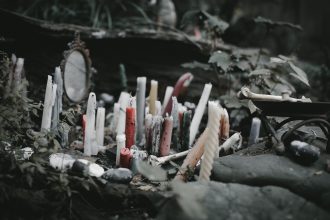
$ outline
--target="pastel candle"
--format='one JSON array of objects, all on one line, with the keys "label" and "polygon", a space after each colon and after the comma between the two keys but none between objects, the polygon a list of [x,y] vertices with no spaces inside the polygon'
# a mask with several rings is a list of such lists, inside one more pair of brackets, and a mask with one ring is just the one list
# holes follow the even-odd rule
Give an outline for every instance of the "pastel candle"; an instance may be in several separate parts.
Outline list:
[{"label": "pastel candle", "polygon": [[170,151],[171,140],[173,127],[173,118],[171,117],[166,117],[164,120],[162,130],[163,130],[161,139],[160,150],[160,156],[168,156]]},{"label": "pastel candle", "polygon": [[150,112],[153,116],[156,115],[156,104],[158,93],[158,81],[152,80],[151,81],[151,85],[149,97],[149,110]]},{"label": "pastel candle", "polygon": [[205,143],[204,157],[201,164],[201,168],[199,176],[199,181],[209,181],[214,160],[216,151],[219,145],[219,140],[218,136],[219,132],[219,127],[221,114],[220,109],[216,102],[209,101],[208,106],[208,126],[207,124],[208,132],[207,139]]},{"label": "pastel candle", "polygon": [[168,103],[172,96],[173,90],[174,88],[171,86],[167,86],[165,91],[162,107],[162,115],[164,115],[165,109]]},{"label": "pastel candle", "polygon": [[127,107],[129,108],[126,108],[126,124],[125,128],[126,140],[126,148],[131,148],[131,146],[135,144],[135,108],[131,107]]},{"label": "pastel candle", "polygon": [[116,151],[116,166],[120,166],[120,155],[121,149],[125,148],[125,141],[126,139],[125,134],[120,134],[116,136],[116,142],[117,146]]},{"label": "pastel candle", "polygon": [[163,120],[162,116],[153,116],[152,131],[152,139],[151,154],[154,155],[158,156],[159,155],[161,135],[162,125]]},{"label": "pastel candle", "polygon": [[129,169],[131,166],[132,155],[129,149],[127,148],[121,148],[120,153],[120,167],[127,168]]},{"label": "pastel candle", "polygon": [[195,114],[194,115],[191,124],[190,133],[190,137],[189,145],[191,146],[193,143],[195,139],[198,132],[200,123],[202,119],[206,106],[207,103],[211,92],[212,86],[212,84],[205,84],[204,89],[198,104],[195,110]]},{"label": "pastel candle", "polygon": [[182,132],[181,145],[181,151],[188,150],[189,148],[189,137],[190,131],[191,119],[192,115],[191,111],[185,111],[183,114]]},{"label": "pastel candle", "polygon": [[147,114],[145,120],[145,150],[149,153],[151,152],[152,140],[152,130],[153,116],[151,114]]},{"label": "pastel candle", "polygon": [[252,145],[256,143],[257,143],[257,138],[258,140],[260,132],[261,120],[259,118],[255,117],[252,120],[251,128],[249,137],[248,142],[248,146]]},{"label": "pastel candle", "polygon": [[181,166],[181,168],[177,173],[175,177],[175,179],[179,179],[183,181],[186,181],[187,179],[187,174],[188,170],[193,170],[196,166],[198,162],[201,158],[204,152],[205,144],[208,134],[208,129],[207,127],[198,139],[194,146],[192,147],[187,156],[183,162]]},{"label": "pastel candle", "polygon": [[[194,76],[190,73],[185,73],[180,77],[176,83],[171,96],[177,97],[181,93],[189,86],[191,81],[192,81],[193,77]],[[172,100],[170,99],[165,108],[164,115],[167,113],[169,114],[171,112],[172,104]]]},{"label": "pastel candle", "polygon": [[44,103],[43,115],[42,116],[41,130],[50,130],[51,125],[52,109],[52,98],[53,94],[52,81],[52,77],[48,75],[48,77],[46,89]]},{"label": "pastel candle", "polygon": [[129,104],[130,95],[126,92],[122,92],[121,94],[120,103],[120,108],[118,121],[117,130],[117,134],[123,134],[125,133],[126,115],[126,109]]},{"label": "pastel candle", "polygon": [[229,138],[230,130],[230,125],[229,116],[227,110],[224,108],[222,112],[221,119],[221,132],[220,130],[221,136],[221,140],[225,140]]},{"label": "pastel candle", "polygon": [[104,133],[105,115],[105,108],[101,107],[97,108],[96,125],[96,139],[98,146],[104,146]]},{"label": "pastel candle", "polygon": [[139,146],[143,145],[144,129],[145,108],[145,103],[146,83],[146,77],[138,77],[137,80],[136,102],[137,107],[136,110],[136,121],[137,125],[136,134],[136,142]]},{"label": "pastel candle", "polygon": [[96,96],[93,92],[89,94],[89,96],[87,105],[86,116],[86,126],[85,130],[84,149],[84,155],[86,156],[90,156],[95,153],[95,149],[93,149],[93,140],[95,133],[95,118],[96,100]]}]

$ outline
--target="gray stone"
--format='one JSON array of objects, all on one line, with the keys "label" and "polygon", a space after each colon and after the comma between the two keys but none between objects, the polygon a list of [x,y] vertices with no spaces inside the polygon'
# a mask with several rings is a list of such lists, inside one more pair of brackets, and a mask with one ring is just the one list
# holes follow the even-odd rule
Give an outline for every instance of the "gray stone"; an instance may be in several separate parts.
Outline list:
[{"label": "gray stone", "polygon": [[170,196],[162,206],[156,219],[218,219],[235,220],[246,219],[244,220],[265,219],[273,220],[282,219],[330,219],[330,214],[313,204],[283,188],[273,186],[259,187],[254,187],[237,184],[226,184],[215,182],[205,183],[201,184],[197,182],[185,184],[176,182],[172,186],[175,195]]},{"label": "gray stone", "polygon": [[278,156],[271,154],[263,154],[265,155],[249,156],[231,155],[216,159],[213,166],[213,172],[212,179],[223,182],[238,183],[257,186],[262,186],[273,185],[286,188],[299,195],[320,205],[330,211],[330,174],[324,171],[324,162],[329,155],[321,155],[321,158],[311,166],[303,166],[292,161],[288,158],[283,156]]},{"label": "gray stone", "polygon": [[102,176],[102,178],[110,182],[115,183],[120,183],[127,184],[132,180],[133,176],[132,171],[126,168],[119,168],[117,169],[110,169],[105,172]]}]

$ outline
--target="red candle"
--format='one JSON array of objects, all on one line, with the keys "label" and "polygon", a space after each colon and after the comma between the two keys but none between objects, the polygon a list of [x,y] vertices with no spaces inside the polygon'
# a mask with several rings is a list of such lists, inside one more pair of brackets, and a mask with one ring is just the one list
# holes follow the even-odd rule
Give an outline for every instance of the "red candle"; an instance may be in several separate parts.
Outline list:
[{"label": "red candle", "polygon": [[[180,95],[190,84],[193,78],[193,76],[190,72],[183,74],[177,81],[172,93],[171,97],[175,96],[176,97]],[[170,97],[170,100],[168,102],[164,112],[163,115],[164,117],[166,114],[166,113],[170,114],[172,107],[172,100]]]},{"label": "red candle", "polygon": [[126,110],[126,124],[125,128],[126,140],[126,148],[131,148],[131,146],[135,144],[135,108],[131,107],[127,107]]},{"label": "red candle", "polygon": [[131,161],[132,155],[130,151],[130,149],[126,148],[122,148],[120,152],[120,167],[127,168],[129,169],[131,165]]},{"label": "red candle", "polygon": [[85,136],[85,132],[87,117],[85,113],[82,117],[82,123],[83,137],[83,142],[84,144]]},{"label": "red candle", "polygon": [[173,118],[171,117],[166,117],[163,124],[163,131],[161,139],[160,152],[160,156],[168,156],[170,151],[171,140],[173,127]]}]

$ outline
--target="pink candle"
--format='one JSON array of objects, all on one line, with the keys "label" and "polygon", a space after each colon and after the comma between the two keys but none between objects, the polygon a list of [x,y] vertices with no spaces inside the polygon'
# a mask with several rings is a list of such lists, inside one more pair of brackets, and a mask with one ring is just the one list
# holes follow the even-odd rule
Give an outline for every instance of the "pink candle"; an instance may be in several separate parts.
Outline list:
[{"label": "pink candle", "polygon": [[173,118],[171,117],[167,117],[164,119],[163,126],[163,131],[161,139],[160,152],[160,156],[168,156],[170,151],[171,139],[172,135],[173,123]]},{"label": "pink candle", "polygon": [[[190,84],[193,78],[193,76],[190,72],[183,74],[177,81],[172,94],[171,97],[175,97],[179,96],[182,92],[186,90],[186,89]],[[167,104],[164,110],[163,115],[164,116],[165,116],[167,112],[169,115],[172,109],[172,99],[170,99]]]},{"label": "pink candle", "polygon": [[125,128],[126,142],[126,148],[131,148],[131,146],[135,144],[135,108],[131,107],[127,107],[126,110],[126,124]]},{"label": "pink candle", "polygon": [[132,155],[130,151],[130,149],[126,148],[122,148],[120,151],[120,167],[127,168],[129,169],[131,167],[131,163]]}]

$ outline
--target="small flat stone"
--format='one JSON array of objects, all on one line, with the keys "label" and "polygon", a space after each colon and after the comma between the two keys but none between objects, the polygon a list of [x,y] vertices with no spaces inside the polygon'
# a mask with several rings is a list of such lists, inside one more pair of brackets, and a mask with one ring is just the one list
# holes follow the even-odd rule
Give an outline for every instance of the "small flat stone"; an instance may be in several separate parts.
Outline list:
[{"label": "small flat stone", "polygon": [[312,163],[319,159],[320,155],[320,149],[314,146],[307,143],[295,140],[296,141],[292,141],[289,147],[289,151],[295,159],[296,159],[303,163],[308,164]]},{"label": "small flat stone", "polygon": [[49,161],[51,166],[55,169],[60,170],[64,170],[71,169],[72,166],[75,161],[75,160],[71,155],[62,153],[54,153],[56,154],[51,154],[49,157]]},{"label": "small flat stone", "polygon": [[120,168],[116,169],[110,169],[105,172],[101,177],[108,181],[114,183],[120,183],[127,184],[132,180],[133,176],[133,175],[132,171],[126,168]]}]

